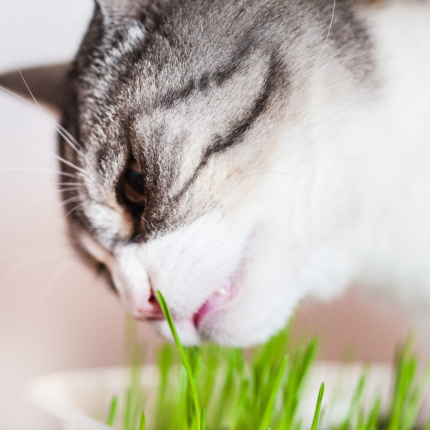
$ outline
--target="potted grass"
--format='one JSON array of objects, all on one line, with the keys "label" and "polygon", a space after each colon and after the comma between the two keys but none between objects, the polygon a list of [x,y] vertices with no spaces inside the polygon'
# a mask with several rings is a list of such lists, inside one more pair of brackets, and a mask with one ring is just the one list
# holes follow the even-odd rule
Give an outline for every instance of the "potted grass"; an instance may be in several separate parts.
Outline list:
[{"label": "potted grass", "polygon": [[160,304],[171,329],[176,345],[167,344],[160,348],[156,365],[139,366],[136,352],[130,368],[103,369],[56,374],[35,382],[31,390],[32,397],[43,407],[62,420],[68,429],[83,430],[106,430],[114,428],[124,430],[212,430],[320,429],[335,430],[410,430],[418,428],[430,430],[430,422],[426,423],[425,395],[430,376],[429,368],[420,373],[417,359],[412,350],[412,339],[409,339],[397,355],[393,368],[384,366],[340,365],[314,363],[318,345],[315,339],[303,344],[292,346],[288,327],[263,346],[249,351],[236,348],[224,348],[214,345],[186,348],[181,345],[173,320],[163,296],[159,293]]}]

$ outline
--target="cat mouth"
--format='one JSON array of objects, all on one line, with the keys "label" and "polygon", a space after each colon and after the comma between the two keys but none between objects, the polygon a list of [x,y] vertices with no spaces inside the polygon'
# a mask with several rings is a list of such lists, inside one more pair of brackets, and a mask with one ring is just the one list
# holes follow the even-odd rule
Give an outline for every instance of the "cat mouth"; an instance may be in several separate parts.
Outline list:
[{"label": "cat mouth", "polygon": [[201,327],[203,322],[212,314],[220,310],[225,309],[228,304],[237,296],[238,290],[238,282],[239,284],[244,271],[247,259],[247,251],[249,247],[249,243],[255,235],[255,229],[250,235],[242,257],[235,271],[231,275],[231,276],[224,281],[220,288],[213,293],[209,297],[192,316],[191,321],[197,332]]},{"label": "cat mouth", "polygon": [[194,327],[198,330],[203,320],[211,313],[216,310],[221,308],[230,301],[233,294],[233,280],[231,276],[222,284],[221,288],[214,292],[192,316],[192,320]]},{"label": "cat mouth", "polygon": [[[176,325],[179,330],[185,337],[182,341],[190,345],[198,343],[204,338],[208,340],[211,335],[207,332],[210,329],[211,321],[214,322],[212,317],[216,314],[226,312],[228,308],[232,308],[233,302],[236,302],[240,293],[244,274],[246,270],[249,245],[255,234],[255,229],[249,236],[246,245],[243,250],[241,259],[239,259],[237,266],[224,281],[218,289],[210,294],[206,299],[189,317],[174,319]],[[168,331],[165,331],[167,327],[164,322],[158,320],[158,323],[163,323],[159,326],[163,336],[169,337]]]},{"label": "cat mouth", "polygon": [[[245,267],[247,259],[243,256],[236,269],[221,285],[216,291],[211,293],[199,307],[187,316],[177,318],[173,315],[174,322],[182,344],[185,345],[195,345],[199,344],[203,341],[208,341],[213,340],[213,331],[220,322],[219,317],[223,317],[235,308],[240,295]],[[164,318],[151,320],[157,326],[157,330],[162,337],[173,340],[169,326]]]}]

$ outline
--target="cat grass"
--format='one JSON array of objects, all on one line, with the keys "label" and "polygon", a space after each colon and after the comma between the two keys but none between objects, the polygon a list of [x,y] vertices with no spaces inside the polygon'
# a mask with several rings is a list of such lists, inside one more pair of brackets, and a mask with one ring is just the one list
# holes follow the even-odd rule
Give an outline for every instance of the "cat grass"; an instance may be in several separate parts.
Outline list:
[{"label": "cat grass", "polygon": [[[157,358],[158,380],[155,400],[149,411],[144,410],[148,395],[141,383],[141,368],[135,349],[128,387],[122,401],[116,396],[112,400],[107,415],[107,424],[123,430],[307,430],[298,412],[307,378],[314,363],[317,351],[317,339],[293,345],[289,326],[263,346],[249,350],[222,347],[210,344],[199,347],[183,347],[177,334],[173,320],[162,294],[158,293],[159,301],[174,338],[176,345],[166,344],[159,349]],[[321,430],[410,430],[419,428],[430,430],[430,422],[417,428],[417,420],[430,379],[430,366],[420,373],[417,357],[413,353],[413,342],[411,336],[397,354],[392,392],[388,412],[383,413],[381,397],[376,397],[371,406],[364,407],[363,392],[368,381],[367,373],[365,369],[353,394],[348,413],[339,425]],[[325,410],[321,406],[324,393],[323,380],[316,400],[311,430],[321,429],[321,420]]]}]

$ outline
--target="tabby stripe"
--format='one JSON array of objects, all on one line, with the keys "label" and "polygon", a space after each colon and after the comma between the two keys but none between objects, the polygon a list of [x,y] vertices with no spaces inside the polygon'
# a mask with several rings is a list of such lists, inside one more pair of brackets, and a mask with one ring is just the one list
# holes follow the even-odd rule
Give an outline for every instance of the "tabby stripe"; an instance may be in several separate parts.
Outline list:
[{"label": "tabby stripe", "polygon": [[159,100],[154,103],[155,108],[170,108],[178,101],[183,101],[190,97],[194,91],[204,91],[208,86],[210,82],[212,82],[219,87],[232,78],[239,68],[241,64],[252,52],[253,36],[249,31],[238,43],[234,52],[229,62],[214,72],[204,72],[199,79],[192,78],[180,89],[173,90],[162,96]]},{"label": "tabby stripe", "polygon": [[241,142],[241,139],[245,134],[253,125],[256,121],[266,110],[270,98],[275,91],[277,86],[276,84],[282,73],[281,62],[272,53],[269,69],[265,81],[263,89],[260,94],[255,100],[253,106],[248,115],[233,126],[227,136],[223,138],[219,136],[215,139],[215,143],[205,151],[202,158],[193,175],[181,190],[172,200],[179,200],[197,178],[199,173],[206,165],[212,155],[223,152]]}]

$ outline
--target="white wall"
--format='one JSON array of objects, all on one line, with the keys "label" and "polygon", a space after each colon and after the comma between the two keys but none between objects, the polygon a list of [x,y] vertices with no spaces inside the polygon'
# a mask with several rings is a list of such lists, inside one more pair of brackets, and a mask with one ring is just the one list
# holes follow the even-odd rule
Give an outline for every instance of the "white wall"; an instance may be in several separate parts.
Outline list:
[{"label": "white wall", "polygon": [[71,1],[59,0],[0,0],[0,70],[15,68],[14,56],[19,66],[34,65],[60,61],[70,59],[76,51],[92,12],[93,0],[75,0]]}]

